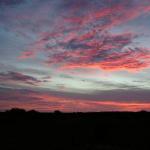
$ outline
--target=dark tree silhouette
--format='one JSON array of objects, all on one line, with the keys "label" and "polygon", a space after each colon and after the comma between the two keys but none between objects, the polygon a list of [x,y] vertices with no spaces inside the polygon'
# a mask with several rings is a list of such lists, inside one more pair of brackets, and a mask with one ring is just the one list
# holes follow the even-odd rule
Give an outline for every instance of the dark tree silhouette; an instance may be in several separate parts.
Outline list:
[{"label": "dark tree silhouette", "polygon": [[41,113],[34,110],[28,111],[22,109],[14,108],[8,111],[0,113],[0,148],[11,150],[44,149],[59,150],[63,149],[68,150],[135,150],[139,149],[144,150],[150,150],[150,144],[149,140],[150,134],[150,113],[145,111],[134,113],[136,112],[118,112],[84,113],[64,113],[57,110],[52,113]]},{"label": "dark tree silhouette", "polygon": [[26,111],[26,110],[19,108],[13,108],[9,110],[6,112],[13,113],[19,113],[17,114],[21,113],[25,113]]}]

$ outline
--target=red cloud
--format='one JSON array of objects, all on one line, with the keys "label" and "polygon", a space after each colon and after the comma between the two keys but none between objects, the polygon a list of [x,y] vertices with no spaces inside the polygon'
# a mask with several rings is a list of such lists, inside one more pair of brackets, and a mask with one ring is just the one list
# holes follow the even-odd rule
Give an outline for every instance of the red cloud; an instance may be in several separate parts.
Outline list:
[{"label": "red cloud", "polygon": [[22,53],[21,56],[20,56],[17,58],[24,60],[22,59],[33,58],[35,57],[35,55],[34,51],[26,51]]},{"label": "red cloud", "polygon": [[[114,100],[115,101],[108,101],[110,100],[105,101],[101,100],[94,101],[90,101],[79,99],[80,100],[69,99],[58,97],[46,95],[38,95],[37,97],[43,100],[45,100],[49,102],[53,102],[56,101],[61,105],[57,107],[58,110],[65,111],[108,111],[112,110],[129,111],[135,111],[144,110],[148,110],[150,109],[150,105],[149,103],[145,103],[131,102],[133,103],[127,102],[118,102]],[[56,108],[54,109],[52,106],[52,108],[53,112]]]},{"label": "red cloud", "polygon": [[[100,69],[111,71],[120,70],[137,71],[145,68],[149,68],[150,66],[150,50],[148,50],[144,48],[138,48],[134,49],[126,49],[125,51],[121,52],[113,52],[109,54],[104,56],[102,60],[97,61],[97,60],[94,62],[90,62],[91,57],[91,53],[87,56],[86,60],[81,57],[80,58],[76,63],[72,62],[73,63],[67,63],[62,67],[65,69],[70,69],[83,67],[84,68],[102,68]],[[81,62],[80,60],[81,58]]]},{"label": "red cloud", "polygon": [[14,91],[8,90],[10,91],[5,91],[2,93],[0,93],[0,97],[1,101],[0,105],[0,109],[3,110],[9,109],[14,107],[23,108],[28,110],[30,109],[34,109],[40,111],[51,111],[58,110],[67,112],[78,111],[82,111],[86,112],[93,111],[132,111],[146,110],[150,110],[150,103],[146,103],[142,102],[143,103],[137,102],[121,102],[109,100],[105,101],[101,100],[93,100],[91,101],[83,99],[74,99],[61,97],[39,92],[25,91]]},{"label": "red cloud", "polygon": [[85,13],[83,13],[82,7],[75,8],[75,11],[70,10],[70,14],[62,14],[63,17],[59,18],[54,28],[55,32],[47,32],[40,34],[40,38],[25,52],[20,56],[21,59],[30,58],[35,56],[37,52],[41,51],[46,53],[48,57],[46,63],[50,65],[57,64],[64,68],[68,68],[81,67],[93,67],[100,68],[106,70],[118,70],[122,69],[127,70],[138,70],[149,67],[150,61],[149,63],[150,49],[148,48],[124,48],[127,46],[129,47],[130,45],[137,36],[132,33],[113,34],[109,34],[109,29],[110,29],[134,19],[142,15],[150,12],[150,5],[148,4],[135,3],[135,5],[131,5],[130,1],[124,1],[126,2],[115,3],[110,6],[108,5],[99,9],[91,9]]},{"label": "red cloud", "polygon": [[[133,49],[129,48],[124,48],[124,47],[132,42],[132,39],[137,37],[130,33],[127,33],[123,34],[113,35],[107,34],[101,37],[101,43],[97,43],[100,41],[92,40],[91,41],[91,42],[79,44],[81,43],[77,40],[71,41],[71,43],[69,43],[69,46],[76,50],[72,51],[63,51],[56,54],[52,55],[49,56],[49,60],[46,62],[49,64],[55,64],[55,63],[59,64],[63,66],[63,68],[77,68],[83,66],[81,67],[100,68],[106,70],[123,70],[121,69],[128,70],[137,70],[149,67],[150,63],[149,59],[150,57],[150,49],[142,48],[137,48]],[[84,48],[87,47],[86,51]]]}]

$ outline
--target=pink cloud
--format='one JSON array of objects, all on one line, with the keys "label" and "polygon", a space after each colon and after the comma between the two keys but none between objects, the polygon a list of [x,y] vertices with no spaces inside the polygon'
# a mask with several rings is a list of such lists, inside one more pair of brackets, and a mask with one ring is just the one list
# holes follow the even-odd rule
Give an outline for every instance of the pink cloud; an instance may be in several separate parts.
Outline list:
[{"label": "pink cloud", "polygon": [[0,109],[3,110],[9,109],[14,107],[23,108],[28,110],[33,109],[40,111],[53,111],[58,110],[66,112],[78,111],[82,111],[86,112],[91,111],[135,111],[146,110],[150,110],[150,104],[145,102],[121,102],[109,100],[105,101],[101,100],[94,100],[90,101],[83,99],[78,99],[65,98],[48,94],[28,91],[20,92],[15,91],[15,92],[8,91],[4,93],[0,93],[1,101],[0,105]]},{"label": "pink cloud", "polygon": [[21,56],[17,57],[21,60],[23,60],[29,58],[34,58],[36,54],[35,53],[34,51],[25,51],[23,52],[22,52]]},{"label": "pink cloud", "polygon": [[[130,48],[130,46],[133,42],[134,39],[139,37],[133,33],[109,34],[110,29],[119,25],[123,24],[135,19],[140,16],[146,14],[150,12],[150,4],[140,4],[138,3],[133,6],[129,6],[129,1],[125,1],[117,4],[116,3],[106,7],[98,9],[91,9],[85,13],[81,13],[82,11],[80,5],[75,7],[74,11],[70,11],[70,14],[63,14],[59,17],[55,23],[56,25],[53,32],[49,32],[39,33],[39,38],[31,45],[27,51],[22,53],[20,57],[22,59],[31,58],[35,57],[38,52],[43,52],[47,55],[47,59],[45,62],[50,65],[57,64],[64,68],[86,67],[99,68],[105,70],[133,70],[131,71],[147,68],[149,67],[149,54],[150,48],[138,47]],[[79,13],[77,16],[77,12]]]}]

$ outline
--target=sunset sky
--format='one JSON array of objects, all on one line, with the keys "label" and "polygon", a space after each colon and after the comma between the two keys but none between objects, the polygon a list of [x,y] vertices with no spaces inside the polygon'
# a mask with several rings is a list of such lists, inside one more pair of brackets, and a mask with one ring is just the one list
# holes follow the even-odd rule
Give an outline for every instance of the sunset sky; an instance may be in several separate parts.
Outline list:
[{"label": "sunset sky", "polygon": [[40,111],[51,111],[58,110],[67,112],[85,111],[129,111],[150,110],[150,0],[0,0],[0,112],[15,107],[23,108],[28,110],[33,109]]}]

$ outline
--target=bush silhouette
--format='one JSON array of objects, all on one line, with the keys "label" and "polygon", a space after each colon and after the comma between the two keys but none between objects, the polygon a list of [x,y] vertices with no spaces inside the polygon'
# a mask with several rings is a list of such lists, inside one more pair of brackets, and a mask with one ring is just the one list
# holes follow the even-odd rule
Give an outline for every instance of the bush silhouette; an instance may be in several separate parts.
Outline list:
[{"label": "bush silhouette", "polygon": [[10,113],[16,113],[14,114],[18,113],[17,114],[21,113],[25,113],[26,111],[26,110],[18,108],[11,108],[13,109],[6,111]]},{"label": "bush silhouette", "polygon": [[62,112],[58,110],[55,110],[54,113],[57,114],[61,114]]}]

